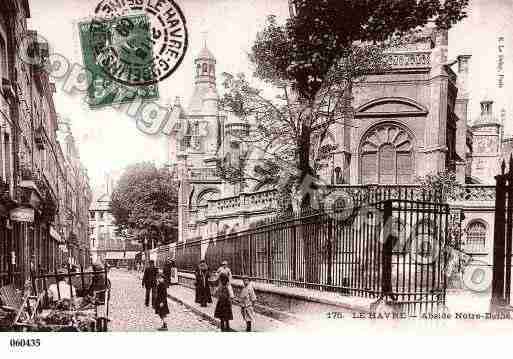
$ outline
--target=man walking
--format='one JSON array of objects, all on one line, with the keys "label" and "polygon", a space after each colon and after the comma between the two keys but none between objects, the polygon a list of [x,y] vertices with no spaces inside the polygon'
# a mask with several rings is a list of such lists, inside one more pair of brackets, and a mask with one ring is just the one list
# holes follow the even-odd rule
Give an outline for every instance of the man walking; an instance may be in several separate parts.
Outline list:
[{"label": "man walking", "polygon": [[142,286],[146,289],[145,300],[145,304],[148,308],[149,304],[150,293],[151,291],[151,296],[152,306],[154,306],[155,299],[156,295],[157,275],[157,269],[154,264],[153,260],[149,260],[149,266],[145,269],[142,281]]}]

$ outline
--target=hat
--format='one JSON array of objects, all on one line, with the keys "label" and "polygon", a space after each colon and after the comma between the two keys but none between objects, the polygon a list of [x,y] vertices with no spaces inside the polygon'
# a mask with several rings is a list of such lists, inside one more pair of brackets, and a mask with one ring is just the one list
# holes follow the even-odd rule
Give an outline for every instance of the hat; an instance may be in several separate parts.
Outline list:
[{"label": "hat", "polygon": [[225,260],[223,260],[222,263],[222,265],[226,265],[229,263]]}]

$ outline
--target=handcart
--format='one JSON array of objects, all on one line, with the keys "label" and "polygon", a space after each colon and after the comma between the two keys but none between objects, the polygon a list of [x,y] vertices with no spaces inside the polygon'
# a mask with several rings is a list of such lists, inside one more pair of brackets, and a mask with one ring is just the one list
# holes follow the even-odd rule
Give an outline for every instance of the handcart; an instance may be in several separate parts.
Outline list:
[{"label": "handcart", "polygon": [[110,293],[111,287],[110,282],[107,277],[107,269],[93,269],[86,272],[81,266],[78,271],[68,267],[67,269],[45,274],[32,274],[30,285],[25,289],[25,293],[12,325],[13,330],[30,331],[90,331],[103,332],[108,330]]}]

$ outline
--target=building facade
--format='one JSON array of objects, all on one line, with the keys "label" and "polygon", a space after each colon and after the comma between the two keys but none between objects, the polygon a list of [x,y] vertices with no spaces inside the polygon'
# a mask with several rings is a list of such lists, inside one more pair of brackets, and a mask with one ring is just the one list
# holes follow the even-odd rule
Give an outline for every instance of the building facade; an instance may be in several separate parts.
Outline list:
[{"label": "building facade", "polygon": [[[500,161],[511,148],[511,141],[504,138],[502,125],[497,119],[491,98],[481,98],[481,114],[472,119],[469,110],[469,101],[472,95],[467,87],[471,55],[463,54],[452,60],[448,59],[448,31],[428,27],[413,43],[389,51],[390,67],[385,73],[368,75],[363,82],[353,89],[352,100],[353,115],[330,127],[326,142],[337,146],[326,161],[325,171],[320,174],[323,181],[332,189],[342,191],[348,188],[364,191],[366,185],[415,186],[418,178],[444,171],[454,172],[463,189],[451,199],[451,206],[461,221],[463,250],[491,264],[494,208],[494,176],[499,173]],[[216,59],[205,46],[195,60],[195,90],[187,108],[177,100],[171,111],[171,120],[182,124],[181,128],[175,128],[170,140],[170,163],[179,181],[179,241],[212,237],[221,232],[241,229],[258,220],[266,217],[277,208],[277,194],[273,188],[263,189],[250,186],[245,188],[222,181],[216,172],[216,160],[224,158],[228,152],[237,153],[244,144],[236,141],[233,133],[247,131],[249,125],[232,114],[219,109],[219,97],[216,85]]]},{"label": "building facade", "polygon": [[100,190],[96,191],[95,197],[89,209],[90,245],[91,256],[93,263],[105,263],[112,267],[125,266],[131,268],[135,266],[136,255],[142,251],[142,244],[135,240],[121,236],[117,231],[117,227],[113,216],[111,212],[111,197],[114,183],[110,176],[106,176],[106,185]]},{"label": "building facade", "polygon": [[[86,170],[81,165],[76,151],[70,156],[67,144],[59,141],[57,134],[60,129],[52,95],[56,90],[54,84],[50,82],[43,66],[48,55],[48,44],[40,42],[35,31],[27,29],[27,18],[31,17],[27,0],[7,0],[0,3],[0,76],[1,84],[0,107],[0,170],[2,195],[0,199],[0,284],[14,283],[20,286],[29,277],[31,272],[47,272],[69,263],[87,265],[90,261],[87,230],[88,210],[91,197]],[[28,54],[32,61],[27,61],[20,53]],[[73,252],[74,245],[79,249]]]}]

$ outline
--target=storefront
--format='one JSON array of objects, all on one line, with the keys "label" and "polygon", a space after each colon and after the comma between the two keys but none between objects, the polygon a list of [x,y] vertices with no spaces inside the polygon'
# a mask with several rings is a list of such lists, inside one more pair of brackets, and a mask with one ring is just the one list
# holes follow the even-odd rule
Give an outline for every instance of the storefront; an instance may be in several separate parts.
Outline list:
[{"label": "storefront", "polygon": [[60,233],[57,231],[53,225],[49,225],[49,232],[50,242],[49,240],[50,271],[54,271],[59,268],[63,265],[59,247],[61,246],[65,246],[65,242],[62,237]]},{"label": "storefront", "polygon": [[135,260],[137,252],[135,251],[110,251],[105,253],[105,262],[109,267],[127,268],[131,269],[135,268]]},{"label": "storefront", "polygon": [[32,254],[33,254],[33,224],[35,216],[35,212],[34,208],[21,206],[11,210],[9,216],[12,223],[14,236],[11,263],[12,270],[17,286],[21,287],[30,274]]}]

